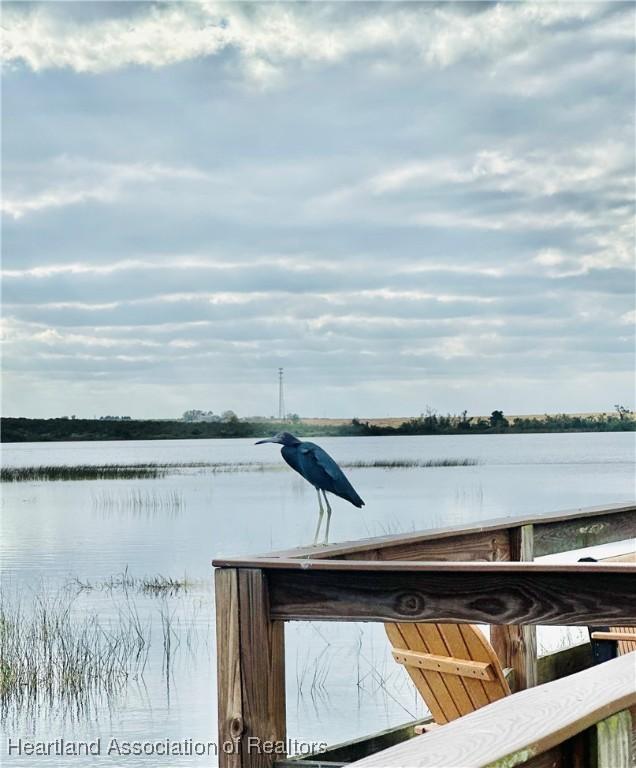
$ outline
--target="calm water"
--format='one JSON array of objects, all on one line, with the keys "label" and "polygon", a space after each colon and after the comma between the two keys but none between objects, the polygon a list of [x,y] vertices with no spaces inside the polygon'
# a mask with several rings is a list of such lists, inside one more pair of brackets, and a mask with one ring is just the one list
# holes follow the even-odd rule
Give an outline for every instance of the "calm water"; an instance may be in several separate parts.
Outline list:
[{"label": "calm water", "polygon": [[[73,594],[75,614],[98,612],[102,622],[116,624],[125,601],[131,601],[151,635],[151,650],[144,672],[111,698],[96,697],[88,713],[78,713],[42,703],[37,711],[9,709],[1,730],[10,738],[133,740],[191,739],[206,742],[216,738],[214,614],[210,560],[215,556],[259,552],[309,543],[317,515],[315,491],[285,466],[274,445],[254,446],[253,440],[8,444],[2,447],[4,465],[166,462],[281,462],[278,470],[213,473],[192,469],[160,479],[20,483],[3,485],[0,552],[3,592],[27,605],[36,592]],[[509,516],[629,500],[634,497],[634,435],[629,433],[365,438],[323,438],[319,442],[340,462],[386,459],[473,458],[480,463],[464,467],[346,470],[366,505],[361,511],[335,499],[331,537],[333,541]],[[391,661],[382,628],[376,625],[341,625],[309,623],[289,625],[286,631],[288,683],[288,731],[291,739],[333,742],[372,732],[425,713],[402,670]],[[102,588],[105,581],[127,570],[130,575],[186,577],[194,583],[185,594],[159,597]],[[39,757],[40,762],[61,766],[94,763],[96,758]],[[167,669],[161,628],[166,615],[171,619],[172,652]],[[170,765],[208,765],[216,761],[207,757],[170,757]],[[125,764],[164,765],[168,761],[152,757],[125,757]],[[23,765],[35,758],[6,756],[6,744],[0,746],[3,765]],[[76,578],[97,588],[77,594],[69,585]],[[117,765],[123,758],[101,756],[100,762]]]}]

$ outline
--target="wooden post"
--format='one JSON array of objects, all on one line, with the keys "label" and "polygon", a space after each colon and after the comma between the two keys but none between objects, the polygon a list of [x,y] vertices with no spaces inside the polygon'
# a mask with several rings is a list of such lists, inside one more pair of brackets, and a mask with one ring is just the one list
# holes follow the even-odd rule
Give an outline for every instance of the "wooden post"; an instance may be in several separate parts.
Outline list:
[{"label": "wooden post", "polygon": [[591,762],[599,768],[632,768],[632,720],[629,710],[623,710],[597,723],[595,727],[596,735],[596,762]]},{"label": "wooden post", "polygon": [[215,577],[217,641],[219,759],[220,768],[271,768],[275,759],[284,758],[286,733],[284,659],[284,624],[270,620],[269,597],[266,576],[260,569],[242,568],[217,569]]},{"label": "wooden post", "polygon": [[[521,690],[532,687],[537,684],[537,652],[536,625],[492,625],[491,630],[491,643],[497,654],[503,667],[508,667],[514,670],[513,678],[515,690]],[[533,525],[525,525],[509,529],[510,545],[510,560],[523,561],[530,561],[534,560],[533,541]]]},{"label": "wooden post", "polygon": [[[228,768],[241,768],[240,739],[244,731],[240,656],[238,579],[238,569],[216,569],[215,574],[215,593],[216,615],[218,720],[218,736],[219,764]],[[225,751],[224,746],[233,747],[232,751]]]}]

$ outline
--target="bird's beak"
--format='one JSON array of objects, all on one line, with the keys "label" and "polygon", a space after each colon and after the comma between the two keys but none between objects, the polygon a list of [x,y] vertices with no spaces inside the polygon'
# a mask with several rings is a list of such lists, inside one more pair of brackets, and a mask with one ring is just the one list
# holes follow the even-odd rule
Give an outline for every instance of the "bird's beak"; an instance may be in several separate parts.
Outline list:
[{"label": "bird's beak", "polygon": [[257,445],[267,443],[271,443],[275,442],[275,440],[271,438],[267,439],[265,439],[258,441],[253,444]]}]

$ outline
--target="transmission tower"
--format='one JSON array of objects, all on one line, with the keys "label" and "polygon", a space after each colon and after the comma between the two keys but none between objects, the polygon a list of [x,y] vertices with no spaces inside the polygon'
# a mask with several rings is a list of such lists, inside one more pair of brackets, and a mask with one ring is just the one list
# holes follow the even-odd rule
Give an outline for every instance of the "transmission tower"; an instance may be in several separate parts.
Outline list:
[{"label": "transmission tower", "polygon": [[283,369],[282,367],[278,369],[279,383],[279,400],[278,417],[281,421],[285,419],[284,389],[283,386]]}]

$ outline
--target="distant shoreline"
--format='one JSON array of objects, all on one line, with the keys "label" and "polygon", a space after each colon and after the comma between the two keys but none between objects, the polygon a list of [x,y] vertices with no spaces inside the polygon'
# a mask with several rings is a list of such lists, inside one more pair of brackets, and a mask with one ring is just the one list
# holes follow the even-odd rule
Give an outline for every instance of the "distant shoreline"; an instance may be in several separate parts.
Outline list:
[{"label": "distant shoreline", "polygon": [[494,411],[490,417],[476,417],[429,414],[411,418],[347,419],[314,418],[285,421],[267,420],[247,421],[234,418],[227,421],[135,420],[54,418],[50,419],[0,418],[0,443],[37,442],[145,440],[255,438],[268,436],[280,431],[289,431],[303,437],[336,436],[447,435],[526,433],[635,431],[636,423],[633,414],[559,414],[535,416],[506,416],[500,411]]},{"label": "distant shoreline", "polygon": [[[543,413],[527,414],[506,414],[506,419],[510,422],[519,419],[535,420],[541,422],[548,418],[553,418],[565,415],[569,418],[602,419],[600,418],[615,417],[615,413],[596,411],[598,412],[579,412],[563,414],[547,414]],[[375,426],[385,426],[396,427],[417,418],[416,416],[388,416],[384,417],[358,417],[358,421]],[[303,417],[300,421],[304,424],[314,426],[338,426],[351,424],[353,418],[323,417]],[[471,421],[486,420],[491,417],[486,414],[467,416]],[[632,413],[631,418],[635,418]]]}]

